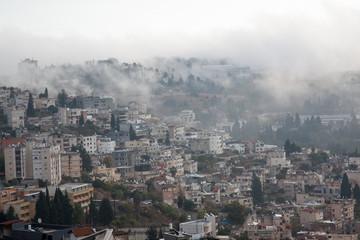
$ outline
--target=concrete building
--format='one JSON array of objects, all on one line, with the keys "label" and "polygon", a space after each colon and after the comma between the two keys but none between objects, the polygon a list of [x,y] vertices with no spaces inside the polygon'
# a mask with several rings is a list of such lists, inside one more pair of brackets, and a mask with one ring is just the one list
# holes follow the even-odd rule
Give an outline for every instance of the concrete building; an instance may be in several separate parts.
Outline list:
[{"label": "concrete building", "polygon": [[79,125],[79,122],[82,115],[85,123],[87,119],[87,115],[86,110],[80,109],[79,109],[59,108],[59,110],[58,114],[60,119],[59,124],[66,126],[70,125],[75,126]]},{"label": "concrete building", "polygon": [[100,154],[107,154],[112,153],[115,149],[116,145],[116,141],[112,141],[110,138],[99,138],[97,142],[97,149]]},{"label": "concrete building", "polygon": [[182,122],[186,123],[193,122],[195,119],[195,113],[191,110],[184,110],[178,115],[181,121]]},{"label": "concrete building", "polygon": [[189,141],[189,148],[193,151],[208,154],[221,154],[223,151],[223,144],[222,137],[219,135],[209,135],[211,136],[207,136],[200,138],[190,138]]},{"label": "concrete building", "polygon": [[178,204],[178,191],[179,193],[177,186],[172,184],[166,184],[161,187],[162,195],[162,201],[167,204],[171,206],[176,208],[178,207],[177,202]]},{"label": "concrete building", "polygon": [[25,108],[19,107],[13,107],[15,108],[11,108],[7,109],[7,115],[8,125],[13,128],[24,127],[25,123],[24,124],[25,114]]},{"label": "concrete building", "polygon": [[111,98],[103,98],[97,97],[89,96],[81,99],[80,101],[82,104],[83,109],[110,109],[114,108],[114,100]]},{"label": "concrete building", "polygon": [[212,214],[210,214],[210,215],[206,213],[204,219],[198,219],[198,220],[181,223],[179,227],[181,232],[183,232],[187,234],[191,234],[193,240],[198,239],[205,237],[216,237],[217,231],[216,217]]},{"label": "concrete building", "polygon": [[286,153],[283,151],[272,151],[274,152],[270,152],[267,154],[266,163],[267,161],[267,166],[271,167],[275,167],[283,169],[284,168],[289,168],[291,167],[291,163],[289,159],[288,161],[286,158]]},{"label": "concrete building", "polygon": [[82,167],[82,159],[79,152],[67,152],[61,154],[61,170],[62,176],[65,176],[73,178],[79,178],[81,177]]},{"label": "concrete building", "polygon": [[28,158],[27,149],[25,144],[14,144],[9,146],[4,149],[5,169],[5,181],[9,181],[13,179],[23,179],[27,177],[26,171],[28,162]]},{"label": "concrete building", "polygon": [[316,209],[312,209],[306,208],[308,209],[303,209],[299,212],[300,222],[302,224],[312,223],[321,220],[323,217],[322,211],[321,213],[320,210]]},{"label": "concrete building", "polygon": [[60,146],[49,145],[43,144],[45,145],[35,146],[32,150],[33,176],[34,179],[40,179],[47,182],[51,185],[56,185],[60,183],[61,179],[61,171],[60,150]]},{"label": "concrete building", "polygon": [[93,154],[97,152],[97,136],[95,135],[93,136],[82,136],[80,137],[81,143],[84,148],[89,154]]}]

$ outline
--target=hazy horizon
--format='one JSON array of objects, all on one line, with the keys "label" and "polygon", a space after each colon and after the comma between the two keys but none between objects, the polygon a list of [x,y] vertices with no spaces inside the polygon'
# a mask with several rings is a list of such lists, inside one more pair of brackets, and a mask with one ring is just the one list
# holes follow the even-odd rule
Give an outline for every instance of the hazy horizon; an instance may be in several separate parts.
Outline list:
[{"label": "hazy horizon", "polygon": [[38,60],[40,67],[53,64],[80,64],[92,59],[106,59],[112,57],[117,58],[121,62],[142,62],[155,57],[174,57],[225,58],[239,65],[246,65],[254,68],[267,69],[293,75],[306,75],[349,70],[356,71],[360,69],[360,48],[357,43],[360,38],[360,29],[356,27],[360,19],[360,3],[353,1],[318,1],[314,2],[294,1],[172,1],[159,0],[151,1],[138,0],[125,2],[121,1],[48,1],[42,0],[32,1],[17,0],[0,3],[0,75],[9,75],[17,73],[17,63],[23,58],[32,58]]}]

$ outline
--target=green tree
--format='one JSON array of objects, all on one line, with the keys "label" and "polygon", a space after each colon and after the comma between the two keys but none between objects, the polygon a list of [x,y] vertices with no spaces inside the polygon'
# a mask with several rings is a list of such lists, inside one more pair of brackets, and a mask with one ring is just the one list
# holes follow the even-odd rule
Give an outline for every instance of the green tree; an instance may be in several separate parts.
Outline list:
[{"label": "green tree", "polygon": [[93,201],[92,196],[90,200],[89,211],[89,223],[92,225],[96,223],[97,223],[98,219],[99,215],[98,217],[98,212],[94,202]]},{"label": "green tree", "polygon": [[74,224],[80,224],[84,223],[85,219],[84,211],[83,210],[80,204],[78,203],[77,202],[74,206],[74,210],[73,212],[72,219]]},{"label": "green tree", "polygon": [[223,211],[228,213],[228,220],[230,223],[237,224],[241,224],[244,222],[247,215],[247,212],[245,207],[238,202],[236,201],[232,202],[232,203],[225,205]]},{"label": "green tree", "polygon": [[154,227],[156,226],[149,226],[151,227],[147,229],[146,234],[146,238],[147,236],[146,240],[158,240],[158,232],[156,228]]},{"label": "green tree", "polygon": [[136,219],[139,219],[140,211],[140,203],[142,199],[142,194],[140,192],[136,191],[134,194],[133,198],[134,200],[135,211]]},{"label": "green tree", "polygon": [[65,107],[66,105],[66,101],[67,103],[68,96],[65,90],[63,88],[60,93],[58,95],[58,105],[61,107]]},{"label": "green tree", "polygon": [[133,141],[137,139],[136,133],[135,130],[134,130],[132,125],[130,125],[129,132],[130,137],[130,141]]},{"label": "green tree", "polygon": [[10,206],[7,211],[6,214],[6,219],[9,220],[13,220],[17,218],[15,215],[15,211],[13,207],[14,206]]},{"label": "green tree", "polygon": [[262,185],[259,178],[256,174],[257,173],[253,173],[252,182],[252,195],[254,204],[257,205],[262,204],[264,201]]},{"label": "green tree", "polygon": [[27,108],[27,116],[30,117],[34,117],[35,115],[34,103],[33,98],[31,93],[30,92],[29,96]]},{"label": "green tree", "polygon": [[113,129],[113,131],[116,127],[116,123],[114,114],[111,114],[111,129]]},{"label": "green tree", "polygon": [[201,210],[198,212],[197,219],[204,219],[205,214],[205,210]]},{"label": "green tree", "polygon": [[195,207],[195,203],[191,200],[189,200],[185,199],[184,202],[184,210],[189,211],[194,211]]},{"label": "green tree", "polygon": [[99,218],[100,222],[104,225],[109,225],[113,219],[113,211],[111,205],[111,204],[108,198],[104,198],[101,202],[101,204],[99,210]]},{"label": "green tree", "polygon": [[62,202],[62,208],[64,213],[63,220],[63,224],[72,224],[72,218],[74,210],[73,205],[72,207],[70,199],[67,192],[66,190]]},{"label": "green tree", "polygon": [[278,180],[283,179],[287,178],[286,177],[287,169],[281,169],[277,175],[276,176],[276,177]]},{"label": "green tree", "polygon": [[83,115],[81,114],[79,121],[79,126],[83,126],[85,123]]},{"label": "green tree", "polygon": [[356,199],[357,203],[360,201],[360,188],[358,184],[356,184],[353,190],[353,198]]},{"label": "green tree", "polygon": [[231,229],[229,227],[225,226],[221,226],[218,230],[218,235],[230,235],[231,233]]},{"label": "green tree", "polygon": [[111,157],[113,156],[106,156],[103,160],[103,164],[105,164],[107,168],[115,167],[115,163],[113,158]]},{"label": "green tree", "polygon": [[158,234],[158,239],[163,239],[164,237],[162,229],[160,227]]},{"label": "green tree", "polygon": [[170,136],[169,131],[166,132],[165,145],[170,146]]},{"label": "green tree", "polygon": [[174,176],[175,178],[177,171],[176,166],[175,168],[174,166],[170,168],[170,172],[173,178]]},{"label": "green tree", "polygon": [[346,173],[344,173],[343,176],[341,185],[340,194],[341,198],[351,198],[352,193],[351,192],[351,186],[349,182],[348,177]]},{"label": "green tree", "polygon": [[284,148],[286,155],[286,157],[289,157],[291,152],[290,153],[291,149],[291,144],[289,139],[288,139],[285,141]]},{"label": "green tree", "polygon": [[122,190],[113,189],[111,192],[111,196],[113,200],[114,210],[113,209],[114,213],[114,218],[116,214],[116,210],[115,205],[116,200],[121,200],[123,198],[123,194]]},{"label": "green tree", "polygon": [[246,233],[242,233],[239,235],[240,236],[235,239],[237,240],[249,240],[248,234]]},{"label": "green tree", "polygon": [[45,197],[45,194],[41,191],[38,199],[35,206],[36,212],[35,216],[34,217],[35,222],[37,222],[39,218],[40,220],[41,218],[44,223],[49,223],[49,218],[50,210]]},{"label": "green tree", "polygon": [[58,108],[53,105],[49,106],[48,109],[47,107],[48,113],[53,114],[54,114],[58,112]]}]

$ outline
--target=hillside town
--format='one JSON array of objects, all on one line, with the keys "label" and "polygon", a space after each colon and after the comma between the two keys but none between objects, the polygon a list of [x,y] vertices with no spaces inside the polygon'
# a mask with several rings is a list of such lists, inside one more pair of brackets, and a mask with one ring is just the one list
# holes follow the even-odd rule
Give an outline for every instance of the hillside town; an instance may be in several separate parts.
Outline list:
[{"label": "hillside town", "polygon": [[351,239],[357,239],[360,232],[360,170],[360,156],[336,155],[327,150],[311,146],[301,147],[288,139],[283,145],[276,145],[259,140],[235,138],[233,134],[240,126],[238,120],[205,129],[192,110],[183,110],[174,115],[158,116],[151,113],[146,102],[131,101],[124,105],[119,104],[114,97],[84,96],[69,96],[66,90],[60,90],[57,96],[49,95],[47,88],[39,95],[14,87],[0,87],[1,122],[0,167],[1,186],[0,217],[3,236],[13,239],[155,239]]}]

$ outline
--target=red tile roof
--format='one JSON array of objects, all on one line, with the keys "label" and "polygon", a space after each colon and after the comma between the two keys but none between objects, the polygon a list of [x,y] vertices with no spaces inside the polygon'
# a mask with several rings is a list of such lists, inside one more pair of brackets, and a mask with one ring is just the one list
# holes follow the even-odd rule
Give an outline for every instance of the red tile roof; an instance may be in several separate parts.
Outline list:
[{"label": "red tile roof", "polygon": [[73,228],[72,233],[77,237],[87,236],[92,234],[95,233],[92,228],[88,227],[84,227],[86,228],[82,228],[74,229]]},{"label": "red tile roof", "polygon": [[20,222],[23,222],[23,220],[15,219],[16,220],[11,220],[3,222],[0,223],[0,225],[7,225]]}]

